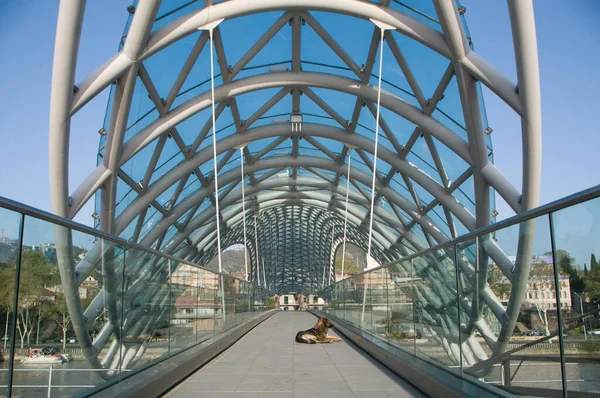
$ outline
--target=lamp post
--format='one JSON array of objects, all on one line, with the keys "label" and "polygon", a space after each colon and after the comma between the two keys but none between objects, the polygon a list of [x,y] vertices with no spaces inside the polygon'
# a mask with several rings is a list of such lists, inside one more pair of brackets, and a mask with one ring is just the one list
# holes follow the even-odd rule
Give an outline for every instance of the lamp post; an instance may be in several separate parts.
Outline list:
[{"label": "lamp post", "polygon": [[582,316],[582,323],[584,336],[585,340],[587,340],[587,336],[585,324],[583,309],[582,300],[582,296],[575,292],[572,292],[579,298],[580,302],[580,309]]}]

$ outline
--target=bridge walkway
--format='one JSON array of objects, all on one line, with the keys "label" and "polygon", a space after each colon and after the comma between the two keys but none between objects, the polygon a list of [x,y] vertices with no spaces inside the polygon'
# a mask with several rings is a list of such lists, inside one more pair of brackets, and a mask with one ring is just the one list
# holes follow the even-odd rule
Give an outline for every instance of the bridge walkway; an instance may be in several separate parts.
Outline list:
[{"label": "bridge walkway", "polygon": [[[364,398],[395,397],[424,397],[424,395],[342,337],[343,342],[331,344],[299,344],[294,341],[295,332],[313,327],[317,319],[314,315],[304,312],[282,312],[272,316],[247,334],[226,351],[182,382],[165,396],[175,398],[202,397],[220,398],[225,397],[305,398],[322,397],[342,398],[351,397]],[[329,334],[337,335],[334,328]]]}]

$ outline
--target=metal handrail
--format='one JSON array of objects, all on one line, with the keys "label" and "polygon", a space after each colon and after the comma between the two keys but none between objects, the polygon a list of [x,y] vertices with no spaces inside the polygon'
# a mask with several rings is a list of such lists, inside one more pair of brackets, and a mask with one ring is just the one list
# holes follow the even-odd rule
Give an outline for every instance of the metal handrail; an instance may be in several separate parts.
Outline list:
[{"label": "metal handrail", "polygon": [[19,202],[0,196],[0,207],[9,210],[19,213],[58,225],[103,239],[119,245],[137,250],[159,257],[204,270],[211,273],[224,276],[248,283],[248,281],[224,272],[219,272],[174,256],[166,254],[152,248],[138,244],[93,228],[59,216],[49,213]]},{"label": "metal handrail", "polygon": [[[499,230],[542,216],[585,202],[600,197],[600,184],[555,201],[524,212],[490,225],[472,231],[459,237],[450,240],[433,247],[417,252],[377,267],[362,271],[352,276],[353,278],[374,272],[393,265],[432,253],[439,250],[446,249],[450,247]],[[333,284],[341,282],[346,279],[341,279]]]},{"label": "metal handrail", "polygon": [[[489,234],[501,229],[551,213],[600,197],[600,184],[555,201],[524,212],[485,227],[480,228],[431,248],[423,250],[374,268],[357,273],[353,277],[361,276],[396,264],[465,242],[485,234]],[[183,264],[198,268],[215,274],[229,277],[240,281],[248,282],[242,279],[223,272],[218,272],[188,261],[124,239],[56,215],[43,211],[22,203],[0,196],[0,207],[33,217],[107,240],[117,244],[138,250]]]}]

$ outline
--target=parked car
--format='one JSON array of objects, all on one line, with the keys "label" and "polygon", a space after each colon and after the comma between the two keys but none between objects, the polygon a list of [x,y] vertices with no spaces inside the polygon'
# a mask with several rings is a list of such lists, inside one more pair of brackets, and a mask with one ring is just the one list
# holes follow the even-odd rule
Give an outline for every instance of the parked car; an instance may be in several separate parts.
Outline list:
[{"label": "parked car", "polygon": [[600,329],[594,329],[587,331],[587,334],[590,335],[600,335]]},{"label": "parked car", "polygon": [[[556,329],[552,331],[552,334],[556,334],[557,336],[559,334],[559,330],[557,329]],[[569,335],[565,332],[563,332],[563,338],[567,338],[568,336]]]},{"label": "parked car", "polygon": [[533,329],[528,332],[527,331],[527,336],[543,336],[544,334],[545,333],[541,330],[537,329]]},{"label": "parked car", "polygon": [[[70,336],[66,338],[67,342],[67,343],[72,344],[76,343],[76,337],[74,336]],[[63,342],[63,338],[61,338],[60,340],[61,344]]]}]

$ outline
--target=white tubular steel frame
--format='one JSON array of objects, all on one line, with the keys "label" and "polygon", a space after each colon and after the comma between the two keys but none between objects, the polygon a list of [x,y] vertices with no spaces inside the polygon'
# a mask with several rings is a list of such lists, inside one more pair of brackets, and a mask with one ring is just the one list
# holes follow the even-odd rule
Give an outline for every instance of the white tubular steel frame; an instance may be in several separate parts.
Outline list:
[{"label": "white tubular steel frame", "polygon": [[[121,50],[89,76],[75,84],[79,44],[85,9],[85,0],[60,0],[51,92],[49,149],[52,209],[56,215],[72,219],[94,195],[99,195],[99,229],[120,236],[134,222],[132,240],[205,266],[226,247],[243,242],[246,278],[281,293],[296,291],[308,293],[335,279],[335,251],[342,246],[342,279],[347,241],[361,247],[382,265],[455,238],[459,222],[468,232],[491,224],[491,188],[518,214],[538,206],[541,169],[541,105],[535,29],[532,0],[508,0],[518,79],[514,84],[472,50],[455,0],[433,0],[439,30],[422,22],[384,0],[379,3],[356,0],[232,0],[191,7],[166,25],[155,25],[162,0],[140,0],[130,16],[130,25]],[[128,367],[140,358],[147,346],[119,346],[116,338],[103,358],[98,356],[113,334],[120,339],[114,290],[122,281],[115,272],[122,265],[112,249],[99,241],[78,265],[71,259],[72,239],[68,229],[55,229],[59,268],[75,332],[88,361],[96,368]],[[505,350],[516,322],[528,276],[535,232],[532,223],[524,223],[515,265],[492,240],[479,243],[475,264],[461,256],[455,262],[473,283],[470,297],[460,304],[470,320],[465,324],[445,325],[471,337],[477,329],[495,356]],[[486,86],[520,116],[522,128],[523,183],[520,190],[514,187],[490,161],[478,83]],[[101,162],[73,191],[68,185],[71,118],[103,90],[113,90],[107,121],[101,132],[106,135]],[[378,21],[371,42],[364,64],[353,59],[312,14],[337,13],[360,20]],[[222,34],[226,22],[276,10],[282,14],[235,65],[228,65]],[[397,40],[398,35],[406,36],[447,60],[448,66],[430,99],[426,99]],[[161,98],[144,61],[202,29],[182,68],[166,98]],[[291,29],[291,68],[237,78],[247,65],[289,22]],[[301,30],[310,27],[343,63],[348,75],[304,71],[301,47]],[[222,84],[214,86],[215,73],[211,70],[211,89],[192,96],[178,97],[208,40],[215,51]],[[371,75],[378,51],[381,59],[384,41],[404,77],[415,101],[410,103],[381,87],[382,64],[378,76]],[[466,139],[434,117],[439,102],[454,77],[461,105]],[[461,345],[446,332],[434,334],[453,361],[472,365],[488,358],[479,341],[470,337]],[[142,83],[159,116],[130,137],[126,135],[135,88]],[[88,308],[83,308],[76,289],[93,268],[101,266],[106,286]],[[508,306],[502,305],[486,283],[489,260],[494,261],[513,285]],[[168,139],[176,143],[184,160],[153,181],[152,176]],[[208,108],[213,112],[191,145],[186,145],[177,126]],[[155,145],[144,178],[137,183],[121,167],[150,145]],[[237,106],[248,94],[275,88],[280,90],[244,121]],[[433,178],[407,159],[422,136],[439,177]],[[289,94],[291,98],[290,123],[263,124],[256,123]],[[352,115],[342,115],[317,92],[323,89],[356,98]],[[459,177],[450,182],[437,148],[442,145],[467,167]],[[400,142],[382,109],[417,126],[405,142]],[[308,121],[302,111],[302,95],[314,103],[336,126]],[[93,341],[87,331],[91,317],[105,307],[109,323]],[[357,134],[363,106],[376,119],[375,136]],[[473,182],[475,215],[460,201],[457,193],[468,180]],[[220,135],[215,123],[227,107],[231,112],[235,133]],[[117,213],[119,181],[137,194],[130,204]],[[163,279],[173,272],[166,263],[145,264],[146,272]],[[488,305],[502,327],[495,335],[482,316],[482,306]],[[134,339],[161,323],[160,314],[127,334]],[[290,138],[292,150],[284,156],[267,156]],[[224,168],[239,148],[241,171]],[[264,138],[272,141],[252,154],[249,145]],[[197,191],[181,195],[189,180],[201,183]],[[342,152],[333,152],[321,139],[342,143]],[[317,149],[321,156],[308,156],[301,150],[304,143]],[[162,205],[157,199],[175,185],[171,200]],[[143,229],[151,211],[158,216],[151,228]],[[390,166],[388,173],[376,171],[378,159]],[[436,270],[445,265],[432,255],[429,261]],[[350,166],[350,150],[357,154],[359,166]],[[390,145],[377,145],[380,129]],[[437,220],[429,215],[440,205],[443,213]],[[434,199],[424,204],[418,192],[425,192]],[[213,146],[202,145],[212,128]],[[214,162],[209,176],[199,168]],[[136,314],[124,310],[122,318],[133,318]],[[346,176],[346,186],[340,185],[341,176]]]}]

